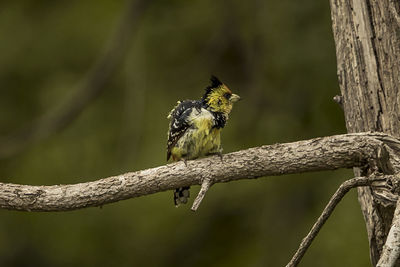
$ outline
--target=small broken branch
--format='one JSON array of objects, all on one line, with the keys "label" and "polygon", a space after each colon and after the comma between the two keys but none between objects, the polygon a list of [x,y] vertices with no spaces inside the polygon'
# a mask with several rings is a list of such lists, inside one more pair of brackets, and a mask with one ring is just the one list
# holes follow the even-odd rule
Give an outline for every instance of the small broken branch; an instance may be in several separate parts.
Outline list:
[{"label": "small broken branch", "polygon": [[391,227],[384,246],[383,245],[383,250],[381,256],[377,264],[377,267],[390,267],[395,266],[396,262],[399,257],[400,253],[400,198],[397,203],[393,218]]},{"label": "small broken branch", "polygon": [[338,189],[331,198],[327,205],[318,219],[310,231],[307,235],[302,241],[298,249],[286,267],[294,267],[298,265],[309,247],[319,232],[322,227],[328,219],[334,210],[337,205],[342,199],[349,190],[355,187],[368,186],[372,184],[372,182],[385,180],[383,177],[372,178],[370,177],[357,177],[346,181],[342,183]]},{"label": "small broken branch", "polygon": [[196,198],[193,203],[191,210],[194,211],[196,211],[201,203],[206,193],[209,189],[212,184],[212,183],[211,179],[207,178],[205,178],[201,186],[201,188]]}]

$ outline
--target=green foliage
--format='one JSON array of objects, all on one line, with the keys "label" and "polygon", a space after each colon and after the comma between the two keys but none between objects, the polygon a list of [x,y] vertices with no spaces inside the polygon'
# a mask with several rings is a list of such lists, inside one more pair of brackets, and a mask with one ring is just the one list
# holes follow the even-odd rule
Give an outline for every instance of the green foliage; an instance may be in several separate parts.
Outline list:
[{"label": "green foliage", "polygon": [[[87,107],[84,112],[63,131],[29,147],[17,156],[0,161],[0,181],[35,185],[84,182],[117,174],[165,164],[167,120],[166,116],[177,100],[200,98],[211,74],[215,74],[244,100],[236,105],[222,134],[224,151],[229,152],[254,146],[292,141],[345,132],[342,110],[331,100],[339,91],[337,83],[334,41],[332,37],[328,2],[283,0],[277,1],[217,1],[205,0],[185,1],[172,0],[153,3],[141,22],[121,65],[106,86],[105,92]],[[0,266],[282,266],[287,263],[297,247],[339,184],[352,175],[351,171],[341,171],[286,176],[216,185],[210,190],[198,212],[193,214],[186,205],[177,209],[172,204],[172,192],[166,192],[96,208],[64,213],[28,213],[0,211]],[[10,133],[50,110],[54,110],[79,88],[90,68],[99,57],[115,29],[125,8],[119,1],[26,1],[4,2],[0,4],[0,135]],[[369,261],[366,234],[356,196],[353,191],[339,206],[306,255],[302,266],[366,266]]]}]

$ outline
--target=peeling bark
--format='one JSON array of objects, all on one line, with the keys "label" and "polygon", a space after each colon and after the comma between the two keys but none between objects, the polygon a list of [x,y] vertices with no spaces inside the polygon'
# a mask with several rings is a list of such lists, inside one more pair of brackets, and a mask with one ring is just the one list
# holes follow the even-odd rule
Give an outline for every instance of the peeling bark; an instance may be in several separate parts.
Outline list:
[{"label": "peeling bark", "polygon": [[394,215],[393,221],[387,239],[383,248],[382,256],[377,264],[378,267],[389,267],[394,266],[400,254],[400,199],[397,203],[396,209]]}]

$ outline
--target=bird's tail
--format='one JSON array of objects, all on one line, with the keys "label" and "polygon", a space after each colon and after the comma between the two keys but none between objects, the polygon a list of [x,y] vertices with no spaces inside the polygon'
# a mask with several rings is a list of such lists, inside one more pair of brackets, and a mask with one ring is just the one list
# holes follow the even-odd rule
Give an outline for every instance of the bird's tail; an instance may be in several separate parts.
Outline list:
[{"label": "bird's tail", "polygon": [[190,187],[182,187],[175,189],[174,194],[174,203],[177,208],[180,204],[186,204],[190,195],[190,190],[189,192]]}]

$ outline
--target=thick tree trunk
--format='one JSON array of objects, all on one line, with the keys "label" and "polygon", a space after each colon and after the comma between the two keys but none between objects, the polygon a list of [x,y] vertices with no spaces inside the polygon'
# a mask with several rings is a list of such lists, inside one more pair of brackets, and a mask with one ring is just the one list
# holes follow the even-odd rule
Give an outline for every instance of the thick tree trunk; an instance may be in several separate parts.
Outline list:
[{"label": "thick tree trunk", "polygon": [[[337,70],[341,93],[343,97],[343,105],[348,133],[368,131],[378,131],[387,133],[395,137],[400,137],[400,98],[399,94],[400,74],[400,2],[396,0],[330,0],[333,32],[336,45],[337,65]],[[377,200],[369,187],[359,188],[359,200],[366,224],[370,247],[371,262],[375,266],[378,261],[392,221],[394,205],[386,206]],[[369,171],[357,168],[354,172],[356,176],[364,175]],[[400,164],[394,164],[392,172],[399,172]]]}]

